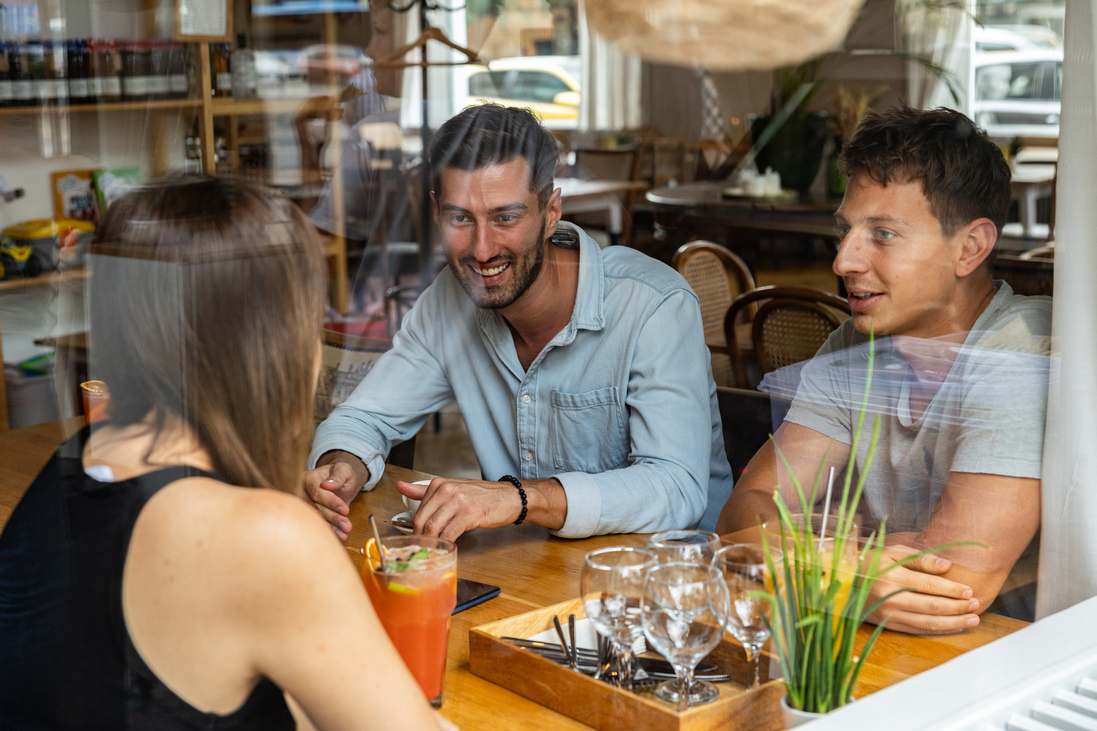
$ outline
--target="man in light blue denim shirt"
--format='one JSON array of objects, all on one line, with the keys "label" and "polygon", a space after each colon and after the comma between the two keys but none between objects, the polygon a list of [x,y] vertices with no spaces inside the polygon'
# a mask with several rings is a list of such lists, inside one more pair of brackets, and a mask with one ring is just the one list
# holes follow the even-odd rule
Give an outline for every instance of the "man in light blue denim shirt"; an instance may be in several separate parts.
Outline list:
[{"label": "man in light blue denim shirt", "polygon": [[442,127],[431,144],[435,213],[450,263],[411,310],[389,353],[383,355],[356,391],[317,430],[305,482],[308,493],[342,538],[350,530],[346,505],[362,489],[376,485],[391,445],[414,435],[429,415],[454,398],[460,404],[483,474],[501,482],[437,478],[427,487],[398,482],[401,493],[423,501],[415,517],[416,531],[451,539],[472,528],[499,526],[528,519],[564,537],[695,527],[712,528],[732,485],[697,298],[677,272],[633,250],[614,247],[605,251],[572,224],[560,224],[560,191],[551,184],[557,156],[554,142],[527,111],[487,105],[466,110]]}]

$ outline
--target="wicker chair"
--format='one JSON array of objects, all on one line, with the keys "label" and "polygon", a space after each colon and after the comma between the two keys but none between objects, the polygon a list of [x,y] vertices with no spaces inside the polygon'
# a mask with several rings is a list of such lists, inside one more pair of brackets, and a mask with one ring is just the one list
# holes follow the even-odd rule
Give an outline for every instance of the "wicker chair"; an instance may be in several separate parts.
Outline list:
[{"label": "wicker chair", "polygon": [[[322,421],[351,394],[381,356],[392,347],[392,340],[365,338],[324,329],[322,333],[322,360],[314,403],[314,424],[318,425]],[[392,447],[386,461],[390,464],[409,469],[413,468],[415,444],[415,436],[408,440]]]},{"label": "wicker chair", "polygon": [[810,359],[833,331],[850,315],[850,309],[846,300],[829,293],[808,288],[764,286],[738,296],[731,304],[725,318],[725,336],[728,342],[735,382],[738,388],[752,388],[756,386],[748,371],[742,350],[736,336],[736,326],[744,312],[754,305],[758,308],[752,319],[751,338],[755,360],[762,375],[782,367]]},{"label": "wicker chair", "polygon": [[[711,353],[713,374],[718,386],[734,386],[732,365],[724,330],[724,318],[731,303],[736,296],[754,289],[755,282],[746,264],[736,255],[722,246],[708,241],[695,241],[683,245],[674,255],[673,266],[687,281],[699,298],[706,341]],[[753,314],[752,310],[743,311],[742,321],[746,323]]]}]

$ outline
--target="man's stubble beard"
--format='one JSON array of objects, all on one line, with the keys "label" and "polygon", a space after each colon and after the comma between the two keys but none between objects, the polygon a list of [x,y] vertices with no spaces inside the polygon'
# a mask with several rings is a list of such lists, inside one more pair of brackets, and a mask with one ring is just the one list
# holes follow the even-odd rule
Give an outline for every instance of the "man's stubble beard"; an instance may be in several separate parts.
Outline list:
[{"label": "man's stubble beard", "polygon": [[473,286],[469,281],[471,276],[467,268],[467,264],[476,264],[474,257],[463,257],[458,262],[449,257],[449,265],[466,293],[481,309],[502,309],[514,303],[532,286],[542,271],[547,243],[545,236],[547,225],[547,217],[543,214],[540,228],[536,238],[537,242],[530,257],[524,255],[520,258],[509,257],[504,259],[512,271],[512,284],[504,291]]}]

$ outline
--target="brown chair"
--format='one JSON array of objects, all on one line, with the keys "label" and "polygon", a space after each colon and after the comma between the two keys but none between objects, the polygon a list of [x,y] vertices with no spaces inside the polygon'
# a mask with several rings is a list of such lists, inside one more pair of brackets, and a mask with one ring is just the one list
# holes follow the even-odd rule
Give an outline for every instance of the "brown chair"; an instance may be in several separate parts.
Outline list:
[{"label": "brown chair", "polygon": [[[718,386],[733,386],[733,375],[730,355],[724,329],[724,318],[734,298],[755,288],[755,282],[746,264],[736,255],[724,247],[709,241],[694,241],[681,246],[675,254],[672,262],[674,267],[687,281],[699,299],[706,341],[711,353],[713,375]],[[743,321],[748,320],[754,313],[748,310],[743,312]]]},{"label": "brown chair", "polygon": [[812,358],[828,337],[850,314],[848,303],[836,295],[811,288],[764,286],[738,296],[731,304],[725,318],[725,336],[729,345],[733,373],[738,388],[752,388],[756,386],[748,371],[736,330],[741,314],[753,306],[758,307],[750,326],[750,340],[759,371],[763,374]]},{"label": "brown chair", "polygon": [[[640,180],[640,170],[641,157],[637,148],[609,149],[581,148],[575,150],[575,163],[581,177],[598,180],[615,180],[635,182]],[[627,246],[632,244],[632,218],[637,192],[633,190],[619,194],[624,211],[623,222],[620,243]],[[568,215],[567,219],[583,227],[607,227],[608,223],[601,214],[577,213]]]},{"label": "brown chair", "polygon": [[[330,414],[333,409],[347,398],[370,371],[381,355],[391,349],[392,341],[388,339],[375,339],[346,334],[325,329],[322,333],[322,360],[314,402],[314,424],[318,425]],[[387,459],[387,463],[413,470],[415,443],[415,436],[408,440],[392,447]]]}]

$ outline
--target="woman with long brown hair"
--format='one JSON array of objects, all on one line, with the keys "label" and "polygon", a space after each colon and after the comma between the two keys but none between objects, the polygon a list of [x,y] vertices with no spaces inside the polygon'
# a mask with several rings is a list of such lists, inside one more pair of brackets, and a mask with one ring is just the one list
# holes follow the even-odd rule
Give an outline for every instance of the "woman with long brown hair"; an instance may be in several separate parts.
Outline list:
[{"label": "woman with long brown hair", "polygon": [[319,363],[319,334],[324,302],[323,260],[315,231],[293,205],[249,185],[221,179],[187,179],[133,192],[110,209],[103,226],[90,287],[92,371],[112,389],[108,421],[64,444],[29,489],[0,536],[0,728],[294,728],[283,693],[295,699],[319,728],[437,728],[437,720],[386,636],[342,547],[316,512],[297,494],[311,431],[311,401]]}]

